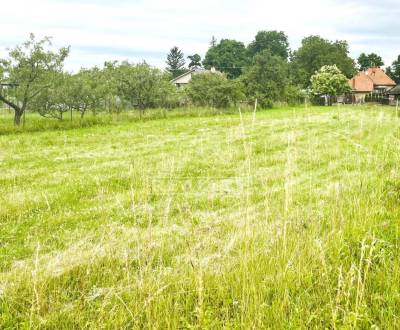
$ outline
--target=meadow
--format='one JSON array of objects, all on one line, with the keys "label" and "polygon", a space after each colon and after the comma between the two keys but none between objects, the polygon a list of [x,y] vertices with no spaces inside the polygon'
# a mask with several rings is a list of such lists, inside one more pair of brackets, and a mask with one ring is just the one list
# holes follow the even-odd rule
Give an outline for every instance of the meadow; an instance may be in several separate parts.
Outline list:
[{"label": "meadow", "polygon": [[205,109],[186,113],[158,111],[140,121],[133,115],[87,117],[85,123],[52,121],[29,115],[24,128],[13,129],[11,114],[0,114],[0,329],[399,329],[400,325],[400,119],[392,107],[371,106],[303,107],[240,113],[237,109],[224,114]]}]

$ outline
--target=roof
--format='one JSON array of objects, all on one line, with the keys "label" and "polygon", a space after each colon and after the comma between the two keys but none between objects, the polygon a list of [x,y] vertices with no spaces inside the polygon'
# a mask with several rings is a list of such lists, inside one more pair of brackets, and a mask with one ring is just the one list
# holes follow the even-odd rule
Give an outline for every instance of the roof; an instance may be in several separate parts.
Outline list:
[{"label": "roof", "polygon": [[396,86],[396,84],[382,69],[378,68],[369,68],[365,73],[366,75],[372,79],[375,85],[380,86]]},{"label": "roof", "polygon": [[367,71],[360,72],[351,79],[349,83],[353,91],[360,92],[372,92],[376,86],[384,86],[393,87],[397,85],[382,69],[378,68],[369,68]]},{"label": "roof", "polygon": [[360,72],[349,81],[349,83],[353,91],[362,92],[372,92],[374,89],[374,83],[372,79],[363,72]]},{"label": "roof", "polygon": [[188,71],[177,77],[170,81],[173,83],[174,83],[180,79],[188,75],[190,75],[194,73],[201,73],[206,71],[208,71],[202,68],[193,68]]},{"label": "roof", "polygon": [[397,86],[387,92],[388,95],[400,95],[400,85],[397,85]]}]

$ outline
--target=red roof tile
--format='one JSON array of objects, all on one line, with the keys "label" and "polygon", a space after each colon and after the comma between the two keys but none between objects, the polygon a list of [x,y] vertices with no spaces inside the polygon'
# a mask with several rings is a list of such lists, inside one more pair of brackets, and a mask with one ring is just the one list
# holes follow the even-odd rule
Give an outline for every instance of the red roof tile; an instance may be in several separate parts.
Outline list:
[{"label": "red roof tile", "polygon": [[376,86],[396,86],[396,84],[382,69],[378,68],[369,68],[366,72],[365,74],[371,78]]},{"label": "red roof tile", "polygon": [[374,83],[372,79],[363,72],[360,72],[349,81],[351,87],[353,91],[362,92],[372,92],[374,89]]}]

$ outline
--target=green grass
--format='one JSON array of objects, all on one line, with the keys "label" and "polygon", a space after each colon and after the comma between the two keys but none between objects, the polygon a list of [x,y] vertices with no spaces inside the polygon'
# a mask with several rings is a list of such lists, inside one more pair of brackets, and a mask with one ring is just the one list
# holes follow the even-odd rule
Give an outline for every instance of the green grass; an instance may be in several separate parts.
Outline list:
[{"label": "green grass", "polygon": [[400,259],[399,229],[400,209],[400,119],[390,107],[349,107],[283,109],[250,113],[213,114],[208,110],[198,110],[201,114],[169,112],[166,119],[153,113],[144,122],[125,114],[117,119],[101,115],[85,124],[50,121],[28,115],[25,129],[12,129],[10,114],[0,115],[0,329],[254,329],[352,329],[400,329]]}]

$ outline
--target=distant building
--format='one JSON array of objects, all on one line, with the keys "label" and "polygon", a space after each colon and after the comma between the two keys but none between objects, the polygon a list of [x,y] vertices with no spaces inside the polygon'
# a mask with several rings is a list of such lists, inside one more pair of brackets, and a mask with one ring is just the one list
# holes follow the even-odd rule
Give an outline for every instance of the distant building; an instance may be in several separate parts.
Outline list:
[{"label": "distant building", "polygon": [[372,93],[383,94],[389,90],[396,86],[396,84],[382,69],[378,68],[370,68],[367,70],[359,73],[352,78],[349,82],[352,89],[352,102],[357,103],[364,103],[366,96]]},{"label": "distant building", "polygon": [[389,98],[389,104],[391,105],[395,105],[399,104],[400,100],[400,85],[399,85],[395,87],[386,92],[386,96],[387,94]]},{"label": "distant building", "polygon": [[201,74],[209,72],[217,72],[214,67],[210,70],[208,70],[201,68],[196,67],[177,77],[172,80],[171,83],[175,84],[177,87],[181,87],[186,85],[189,84],[192,79],[193,76],[197,74]]}]

